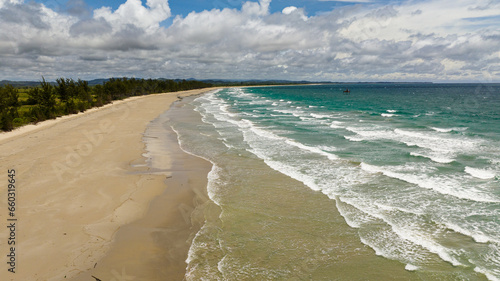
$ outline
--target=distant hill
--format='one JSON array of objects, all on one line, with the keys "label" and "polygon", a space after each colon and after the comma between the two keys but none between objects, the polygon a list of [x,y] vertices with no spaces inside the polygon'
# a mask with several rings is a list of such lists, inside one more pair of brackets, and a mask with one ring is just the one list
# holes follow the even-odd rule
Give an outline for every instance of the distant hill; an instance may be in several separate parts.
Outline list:
[{"label": "distant hill", "polygon": [[[178,82],[183,80],[190,81],[198,81],[211,84],[215,86],[242,86],[265,85],[282,85],[305,84],[340,84],[338,85],[347,84],[416,84],[432,84],[432,82],[337,82],[325,81],[317,82],[302,80],[298,81],[288,80],[273,80],[251,79],[247,80],[239,79],[197,79],[193,78],[183,79],[173,79],[160,78],[152,80],[171,80]],[[0,87],[9,84],[15,87],[21,88],[22,87],[34,87],[40,85],[40,81],[16,81],[2,80],[0,83]],[[100,78],[86,81],[91,85],[89,86],[102,85],[113,78]],[[56,85],[56,81],[48,81],[51,85]],[[141,77],[136,79],[142,79]]]},{"label": "distant hill", "polygon": [[106,82],[110,80],[111,79],[93,79],[88,81],[89,85],[89,86],[102,85]]},{"label": "distant hill", "polygon": [[15,87],[32,87],[40,85],[40,81],[17,81],[3,80],[1,81],[0,82],[0,86],[11,85]]},{"label": "distant hill", "polygon": [[[184,80],[191,81],[199,81],[219,86],[226,85],[266,85],[298,84],[326,83],[332,83],[330,82],[314,82],[302,80],[301,81],[281,80],[260,80],[254,79],[248,80],[226,79],[196,79],[192,78],[186,79],[172,79],[160,78],[157,80],[173,80],[177,82]],[[15,87],[34,87],[40,85],[40,81],[18,81],[2,80],[0,82],[0,86],[3,86],[9,84]],[[112,78],[103,78],[99,79],[87,80],[90,86],[101,85],[110,80]],[[53,80],[48,83],[55,85],[56,84]]]},{"label": "distant hill", "polygon": [[332,83],[328,81],[322,82],[315,82],[303,80],[299,81],[283,80],[260,80],[256,79],[248,80],[240,80],[220,79],[208,79],[204,80],[199,80],[206,83],[209,83],[215,85],[272,85],[295,84],[301,84],[330,83]]}]

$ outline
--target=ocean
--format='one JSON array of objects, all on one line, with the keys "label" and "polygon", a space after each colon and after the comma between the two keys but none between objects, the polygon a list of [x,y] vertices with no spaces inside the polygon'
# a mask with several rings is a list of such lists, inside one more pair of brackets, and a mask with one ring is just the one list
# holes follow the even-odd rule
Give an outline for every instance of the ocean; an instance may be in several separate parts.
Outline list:
[{"label": "ocean", "polygon": [[[208,192],[210,199],[200,211],[204,212],[205,224],[194,238],[187,262],[186,280],[500,280],[500,84],[418,84],[368,83],[358,84],[232,88],[213,91],[197,97],[186,98],[170,109],[164,126],[173,128],[183,150],[210,161],[213,167],[208,176]],[[175,118],[182,115],[190,118]]]}]

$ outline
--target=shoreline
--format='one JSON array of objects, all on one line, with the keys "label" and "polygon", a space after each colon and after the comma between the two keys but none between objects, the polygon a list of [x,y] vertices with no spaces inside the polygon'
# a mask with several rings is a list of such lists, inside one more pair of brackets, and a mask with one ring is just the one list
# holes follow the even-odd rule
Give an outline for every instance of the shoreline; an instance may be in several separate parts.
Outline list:
[{"label": "shoreline", "polygon": [[[154,203],[172,199],[178,203],[192,202],[196,194],[184,193],[174,198],[168,193],[172,190],[180,191],[186,177],[165,180],[165,173],[152,173],[145,163],[145,147],[142,135],[150,122],[168,109],[179,97],[204,93],[217,88],[195,90],[135,97],[81,113],[43,122],[30,128],[23,128],[0,135],[0,161],[2,170],[16,169],[17,197],[16,215],[18,229],[16,235],[17,242],[16,249],[18,263],[14,275],[5,268],[0,271],[0,280],[59,280],[83,277],[90,270],[104,269],[104,261],[114,248],[114,243],[122,238],[118,236],[121,229],[131,229],[129,233],[144,233],[145,228],[136,226],[141,224],[155,205],[169,205]],[[198,163],[205,172],[205,182],[208,171],[202,159],[190,159],[189,163]],[[178,155],[172,154],[168,156],[173,172],[179,164],[176,159],[169,159]],[[203,185],[202,173],[196,169],[190,176],[196,175],[197,183]],[[171,213],[172,225],[179,225],[178,216],[174,209]],[[107,268],[110,274],[122,273],[122,268]],[[4,252],[8,249],[6,241],[0,241],[0,247]],[[0,212],[0,220],[7,221],[7,211]],[[9,230],[5,227],[0,230],[0,235],[7,237]],[[158,249],[153,248],[147,249],[156,255]],[[6,189],[0,195],[7,199]],[[90,276],[86,276],[87,280],[94,280]],[[182,261],[185,271],[185,257]]]},{"label": "shoreline", "polygon": [[[211,163],[201,158],[192,155],[182,150],[178,142],[176,133],[172,129],[164,127],[169,109],[150,122],[142,139],[146,147],[147,165],[150,173],[163,177],[167,188],[152,200],[145,215],[133,222],[119,228],[108,252],[92,269],[79,275],[72,280],[77,281],[91,280],[92,276],[104,280],[109,280],[120,277],[143,280],[183,280],[186,272],[188,252],[194,237],[204,223],[204,218],[199,216],[198,211],[208,199],[206,187],[208,181],[206,176],[212,167]],[[175,106],[179,99],[170,105]]]}]

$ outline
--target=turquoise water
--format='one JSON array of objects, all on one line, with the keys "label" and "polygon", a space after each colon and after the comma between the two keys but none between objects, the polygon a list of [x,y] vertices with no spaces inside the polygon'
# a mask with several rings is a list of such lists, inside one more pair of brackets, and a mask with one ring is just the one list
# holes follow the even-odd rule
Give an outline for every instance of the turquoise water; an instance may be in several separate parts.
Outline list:
[{"label": "turquoise water", "polygon": [[[209,176],[209,197],[222,210],[212,217],[207,216],[207,224],[197,236],[190,251],[187,279],[256,280],[399,280],[500,280],[500,85],[484,84],[354,84],[247,88],[234,88],[215,91],[188,101],[171,112],[189,111],[193,118],[191,123],[172,121],[168,125],[176,129],[183,149],[211,161],[214,167]],[[351,92],[348,96],[342,92],[347,86]],[[366,268],[368,273],[360,273],[359,268]]]}]

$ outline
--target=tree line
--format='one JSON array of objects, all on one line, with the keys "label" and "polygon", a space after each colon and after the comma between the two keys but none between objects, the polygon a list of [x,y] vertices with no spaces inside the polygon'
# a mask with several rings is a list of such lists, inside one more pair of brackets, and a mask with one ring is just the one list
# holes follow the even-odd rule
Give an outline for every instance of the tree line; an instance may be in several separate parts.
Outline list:
[{"label": "tree line", "polygon": [[211,87],[211,84],[193,80],[136,79],[137,78],[112,78],[102,84],[90,86],[87,81],[64,78],[58,78],[55,83],[49,83],[43,77],[39,86],[30,88],[23,94],[24,98],[20,98],[20,89],[10,85],[0,86],[0,130],[9,131],[17,127],[30,123],[35,123],[60,116],[81,112],[93,107],[99,107],[117,100],[123,99],[128,97],[145,95],[157,93],[172,92]]},{"label": "tree line", "polygon": [[14,87],[10,85],[3,86],[5,87],[0,86],[0,129],[4,131],[8,131],[14,129],[13,119],[19,117],[18,109],[20,106],[18,90],[14,88]]}]

